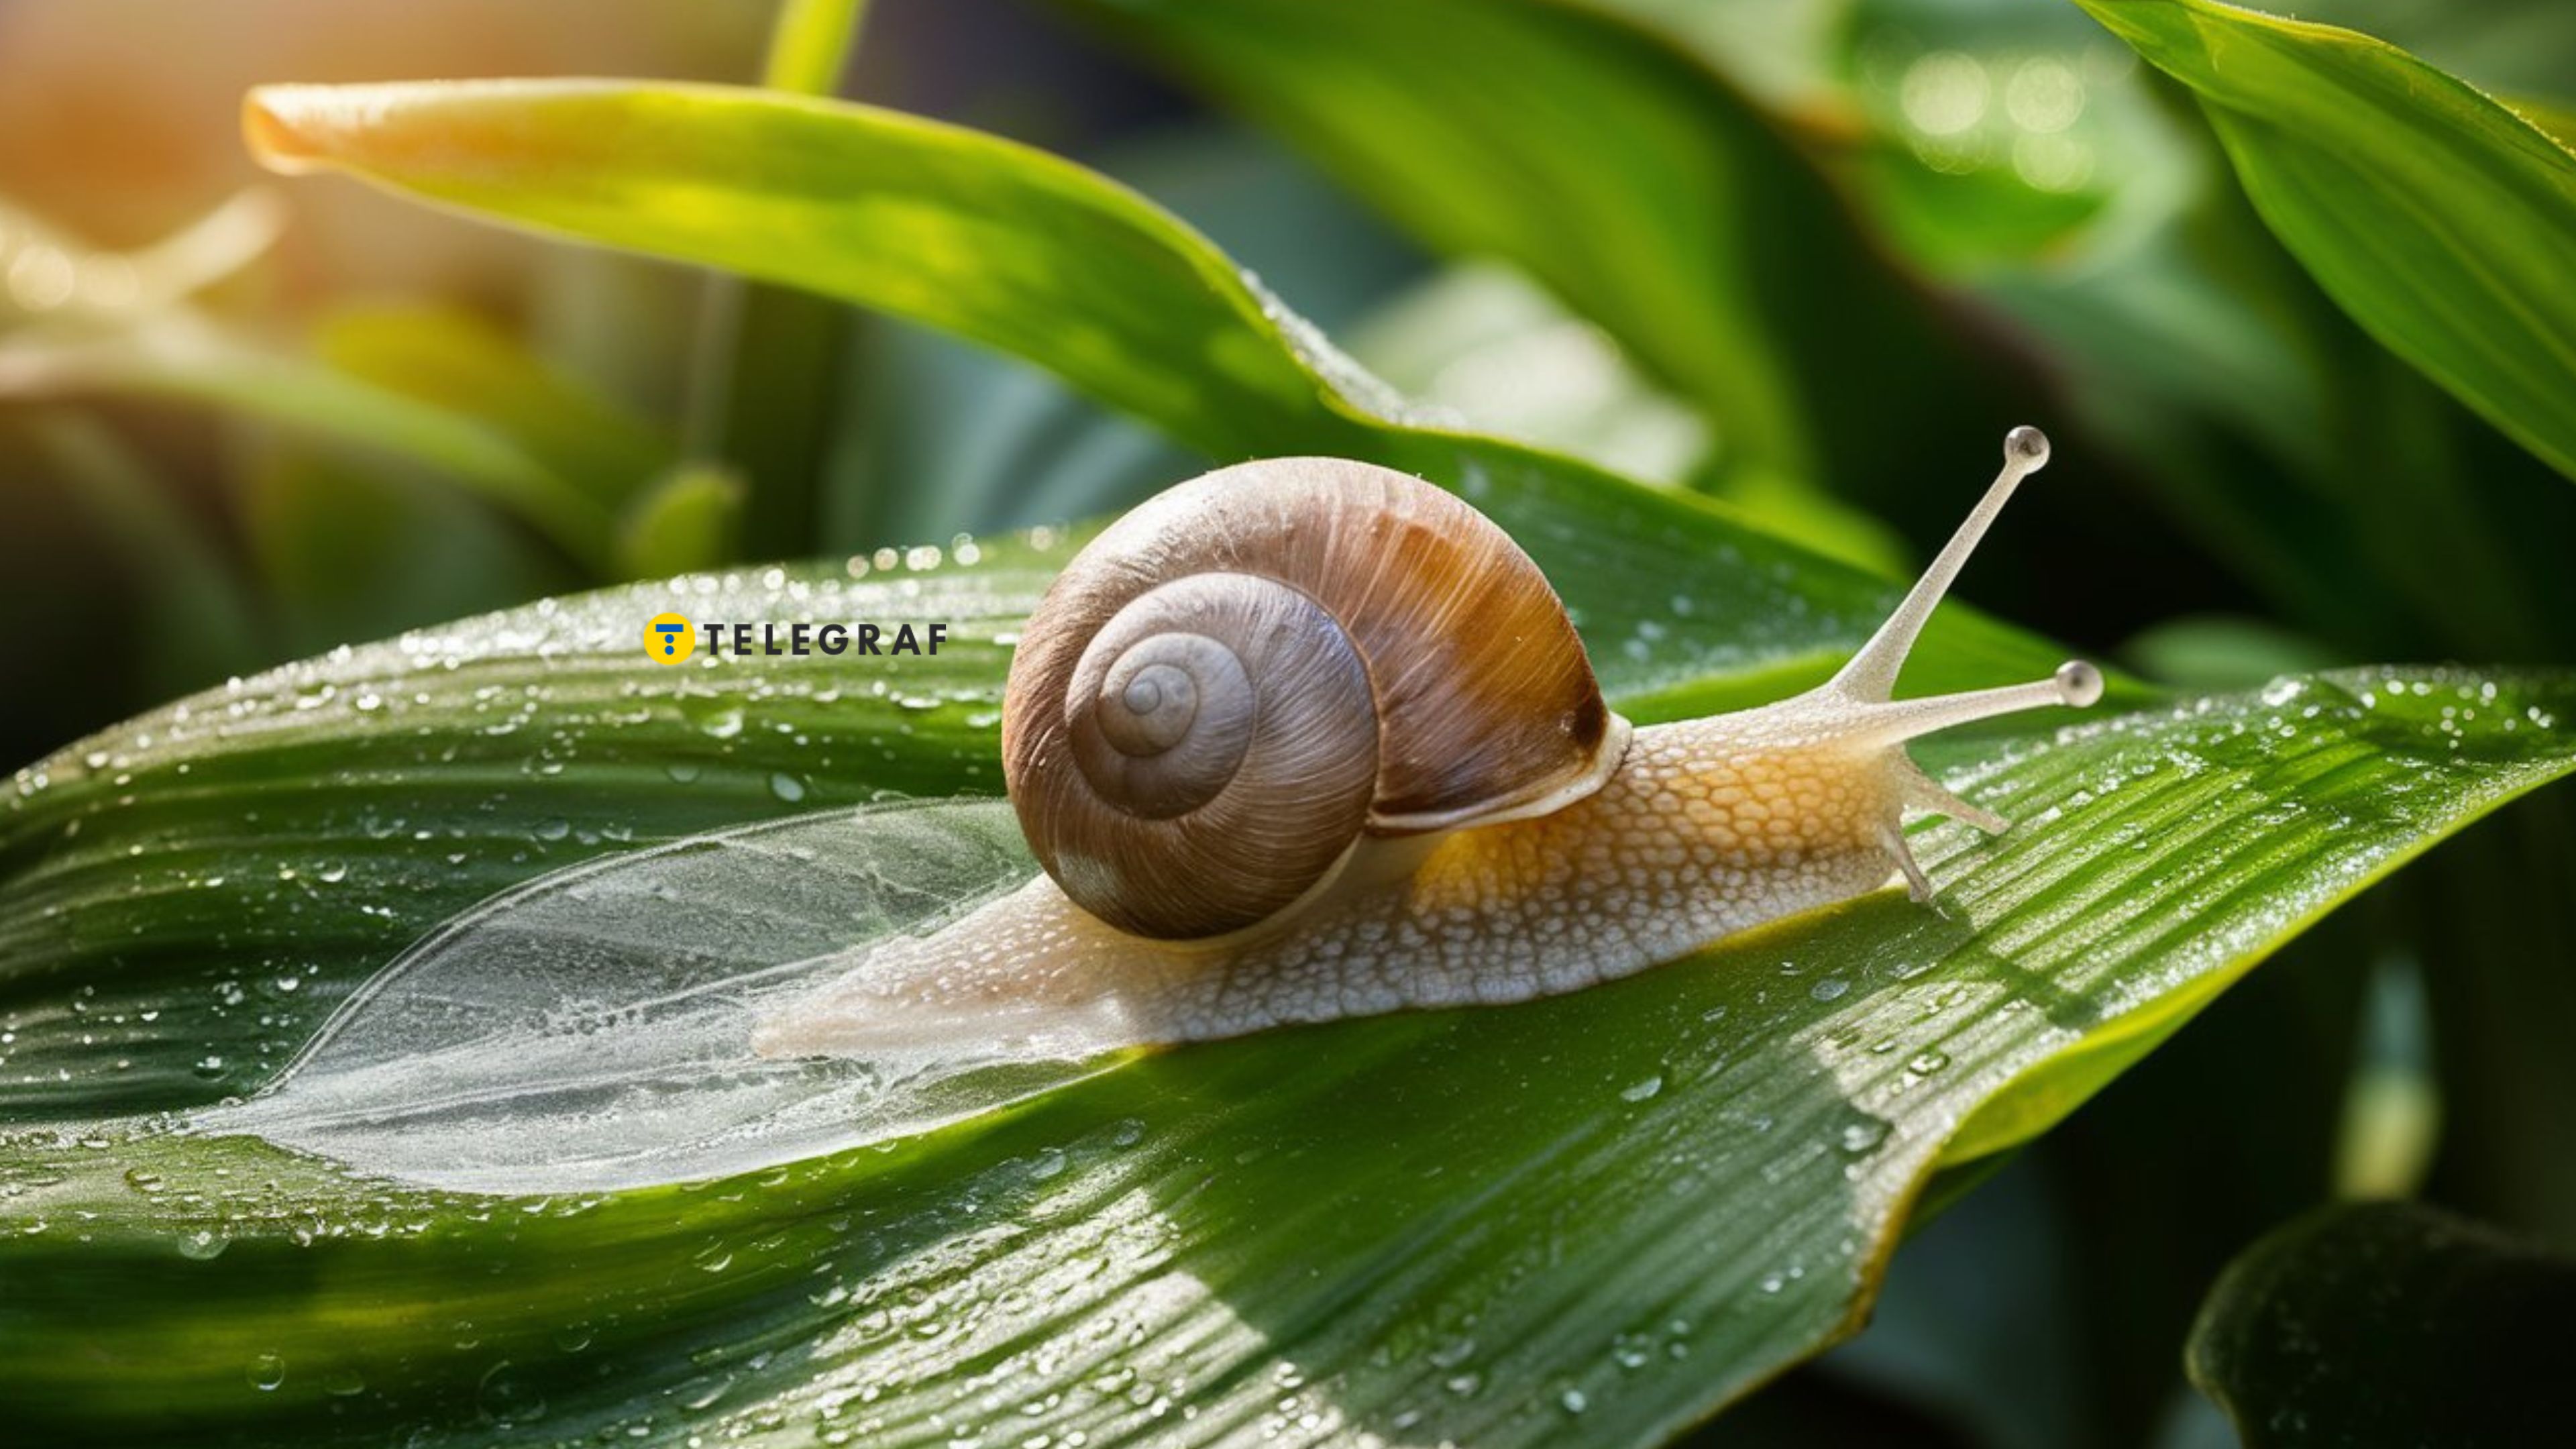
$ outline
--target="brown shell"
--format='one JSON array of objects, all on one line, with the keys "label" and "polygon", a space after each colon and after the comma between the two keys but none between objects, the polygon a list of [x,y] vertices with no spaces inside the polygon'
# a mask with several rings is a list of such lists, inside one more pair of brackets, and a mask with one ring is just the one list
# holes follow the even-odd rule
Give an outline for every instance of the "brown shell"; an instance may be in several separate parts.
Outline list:
[{"label": "brown shell", "polygon": [[[1085,548],[1053,585],[1026,627],[1011,671],[1002,726],[1006,781],[1033,850],[1071,897],[1114,925],[1165,938],[1219,934],[1262,918],[1310,888],[1342,853],[1337,844],[1318,867],[1313,847],[1287,861],[1274,840],[1254,840],[1251,866],[1240,872],[1191,853],[1232,841],[1240,824],[1306,808],[1354,814],[1369,833],[1399,834],[1464,825],[1597,784],[1618,741],[1581,643],[1539,568],[1497,527],[1458,498],[1406,474],[1350,460],[1301,457],[1236,465],[1176,486],[1129,513]],[[1207,574],[1242,575],[1283,585],[1321,609],[1312,623],[1283,623],[1276,604],[1240,606],[1255,649],[1295,647],[1301,669],[1331,672],[1330,649],[1311,642],[1337,622],[1375,703],[1374,778],[1363,810],[1317,796],[1317,746],[1309,739],[1292,778],[1248,783],[1250,793],[1177,813],[1101,801],[1074,731],[1068,695],[1090,643],[1132,604],[1169,614],[1169,597],[1137,601],[1171,581]],[[1256,900],[1212,905],[1206,875],[1252,873],[1267,879]],[[1184,611],[1155,628],[1206,634]],[[1131,905],[1130,897],[1166,897],[1193,896],[1185,906]],[[1193,818],[1214,808],[1232,821],[1224,830]],[[1137,847],[1128,831],[1160,832],[1159,842]],[[1116,623],[1121,638],[1140,632],[1134,618]],[[1169,844],[1176,826],[1195,840]]]}]

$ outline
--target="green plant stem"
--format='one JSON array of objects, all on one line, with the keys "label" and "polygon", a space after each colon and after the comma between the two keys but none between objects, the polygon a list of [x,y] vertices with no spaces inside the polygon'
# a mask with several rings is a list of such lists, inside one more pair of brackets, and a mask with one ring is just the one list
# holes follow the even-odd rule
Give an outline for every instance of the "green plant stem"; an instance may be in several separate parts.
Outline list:
[{"label": "green plant stem", "polygon": [[835,92],[854,48],[868,8],[865,0],[784,0],[775,19],[762,79],[765,88],[801,94],[828,95]]},{"label": "green plant stem", "polygon": [[[739,544],[753,557],[784,557],[813,551],[820,466],[828,453],[830,401],[838,395],[846,310],[807,293],[750,283],[732,274],[713,274],[705,281],[684,421],[686,455],[699,462],[729,464],[748,484]],[[784,0],[776,17],[761,80],[765,89],[825,97],[836,91],[864,24],[867,0]]]}]

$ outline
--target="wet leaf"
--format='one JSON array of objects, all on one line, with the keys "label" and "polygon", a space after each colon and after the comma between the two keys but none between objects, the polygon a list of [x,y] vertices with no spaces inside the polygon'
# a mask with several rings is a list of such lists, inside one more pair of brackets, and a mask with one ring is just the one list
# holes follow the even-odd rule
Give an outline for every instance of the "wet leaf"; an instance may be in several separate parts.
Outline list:
[{"label": "wet leaf", "polygon": [[2302,1446],[2508,1446],[2550,1442],[2564,1433],[2563,1387],[2576,1364],[2565,1327],[2576,1306],[2576,1262],[2445,1211],[2410,1203],[2379,1202],[2330,1206],[2285,1225],[2246,1250],[2211,1290],[2191,1338],[2188,1361],[2193,1380],[2226,1411],[2247,1449],[2298,1449]]},{"label": "wet leaf", "polygon": [[2199,96],[2254,204],[2279,239],[2365,330],[2562,473],[2576,473],[2576,301],[2563,286],[2569,235],[2576,234],[2576,154],[2486,94],[2385,42],[2351,31],[2271,17],[2209,0],[2078,0],[2112,31]]},{"label": "wet leaf", "polygon": [[[6,1142],[0,1362],[24,1422],[59,1440],[187,1430],[194,1442],[373,1442],[407,1427],[457,1442],[631,1434],[646,1441],[780,1434],[905,1444],[1000,1432],[1195,1443],[1262,1431],[1290,1443],[1372,1434],[1491,1443],[1652,1443],[1853,1328],[1917,1191],[1935,1167],[2036,1132],[2320,913],[2467,820],[2576,764],[2569,681],[2388,670],[2321,676],[2032,734],[1953,781],[2024,823],[1993,842],[1944,825],[1921,838],[1945,908],[1925,911],[1891,891],[1740,938],[1630,981],[1522,1007],[1376,1018],[1147,1056],[991,1116],[913,1139],[700,1187],[530,1199],[455,1197],[356,1180],[249,1139],[161,1135],[149,1121],[21,1130]],[[83,1354],[38,1351],[77,1333]]]}]

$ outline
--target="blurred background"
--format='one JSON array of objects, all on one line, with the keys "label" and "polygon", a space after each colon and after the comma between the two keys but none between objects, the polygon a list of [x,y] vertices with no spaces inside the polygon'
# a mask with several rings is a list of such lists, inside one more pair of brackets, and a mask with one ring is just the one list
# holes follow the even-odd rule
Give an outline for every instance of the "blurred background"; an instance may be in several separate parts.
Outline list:
[{"label": "blurred background", "polygon": [[[2576,490],[2359,333],[2263,230],[2194,105],[2060,0],[1595,0],[1702,67],[1757,125],[1764,186],[1709,248],[1758,290],[1743,335],[1659,340],[1593,320],[1625,257],[1610,217],[1582,266],[1497,242],[1405,182],[1403,125],[1323,127],[1183,49],[1140,42],[1111,4],[877,0],[840,93],[1005,134],[1103,168],[1194,223],[1382,377],[1471,425],[1562,448],[1655,483],[1715,493],[1827,551],[1896,573],[1928,554],[1983,476],[2002,425],[2035,420],[2058,436],[2059,486],[2036,491],[1965,587],[1985,607],[2184,687],[2248,687],[2285,670],[2364,660],[2576,660]],[[0,604],[16,627],[0,671],[0,749],[15,766],[173,696],[332,647],[591,586],[735,561],[852,554],[1113,511],[1210,463],[1076,398],[1043,374],[879,317],[445,217],[338,180],[266,181],[239,143],[239,97],[254,83],[567,73],[756,80],[773,14],[768,0],[0,0]],[[2181,1381],[2183,1333],[2217,1269],[2268,1226],[2334,1196],[2417,1194],[2576,1247],[2576,1057],[2563,1049],[2576,1009],[2576,811],[2551,796],[2492,820],[2317,930],[1908,1244],[1870,1334],[1767,1391],[1709,1442],[1854,1439],[2001,1446],[2227,1443],[2227,1430]],[[2364,27],[2546,115],[2576,107],[2576,9],[2556,0],[2319,0],[2300,14]],[[1704,354],[1796,379],[1790,422],[1729,408],[1687,359]]]}]

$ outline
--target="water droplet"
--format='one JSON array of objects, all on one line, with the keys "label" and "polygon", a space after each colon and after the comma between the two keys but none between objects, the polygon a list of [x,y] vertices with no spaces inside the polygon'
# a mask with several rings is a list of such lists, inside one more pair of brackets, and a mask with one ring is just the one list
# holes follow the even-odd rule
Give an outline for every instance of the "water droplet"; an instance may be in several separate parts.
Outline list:
[{"label": "water droplet", "polygon": [[476,1400],[478,1411],[493,1423],[506,1427],[533,1422],[545,1413],[545,1402],[540,1392],[516,1371],[509,1361],[503,1359],[486,1372],[478,1386]]},{"label": "water droplet", "polygon": [[1845,1152],[1855,1154],[1866,1152],[1880,1144],[1888,1134],[1888,1124],[1882,1120],[1870,1118],[1848,1124],[1842,1128],[1838,1138],[1840,1146]]},{"label": "water droplet", "polygon": [[1573,1415],[1581,1415],[1589,1408],[1588,1398],[1581,1389],[1568,1389],[1561,1394],[1559,1402],[1566,1412]]},{"label": "water droplet", "polygon": [[1648,1077],[1623,1088],[1620,1093],[1623,1100],[1634,1103],[1644,1102],[1658,1095],[1664,1086],[1664,1079],[1658,1075]]},{"label": "water droplet", "polygon": [[718,1374],[705,1377],[682,1385],[678,1391],[680,1407],[691,1413],[701,1413],[715,1406],[734,1385],[735,1380],[731,1374]]},{"label": "water droplet", "polygon": [[1810,994],[1813,999],[1819,1002],[1829,1002],[1844,996],[1849,989],[1849,982],[1839,978],[1826,978],[1818,981],[1811,987]]},{"label": "water droplet", "polygon": [[773,772],[769,779],[769,785],[773,794],[783,802],[795,803],[804,799],[808,789],[801,779],[784,772]]},{"label": "water droplet", "polygon": [[261,1392],[274,1391],[284,1383],[286,1367],[284,1359],[276,1353],[262,1353],[251,1360],[245,1370],[245,1378],[250,1387]]}]

